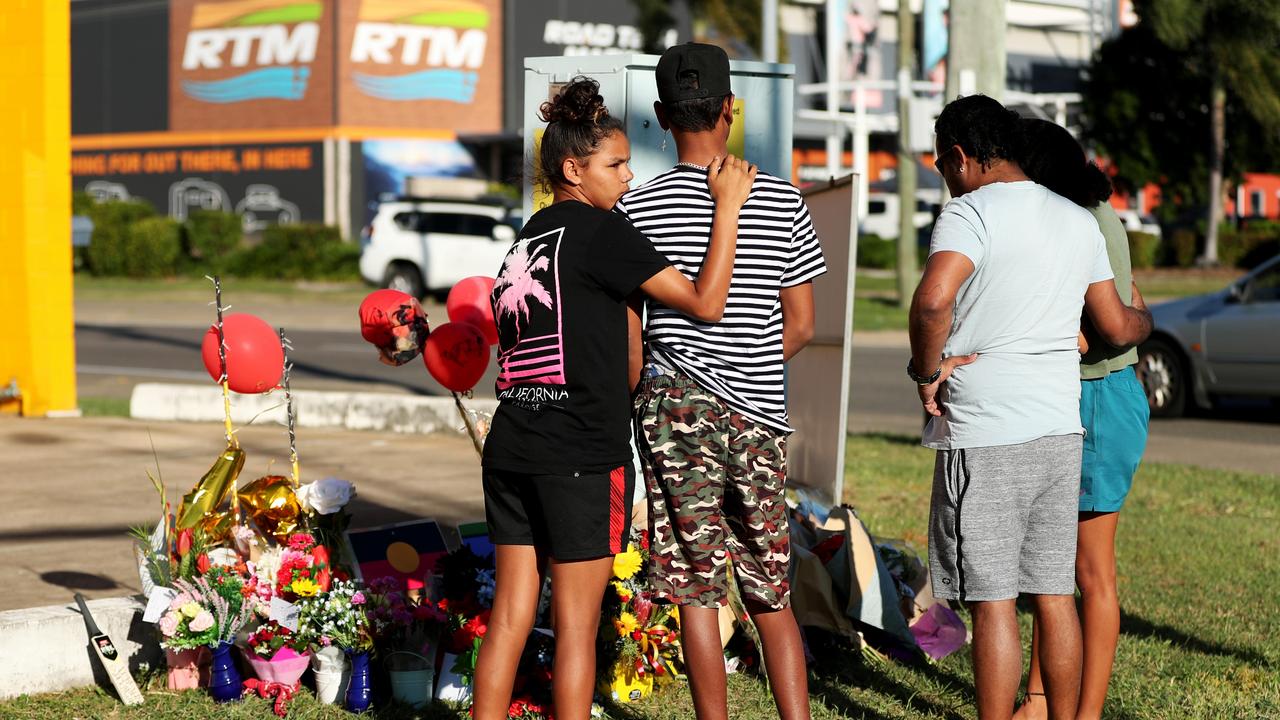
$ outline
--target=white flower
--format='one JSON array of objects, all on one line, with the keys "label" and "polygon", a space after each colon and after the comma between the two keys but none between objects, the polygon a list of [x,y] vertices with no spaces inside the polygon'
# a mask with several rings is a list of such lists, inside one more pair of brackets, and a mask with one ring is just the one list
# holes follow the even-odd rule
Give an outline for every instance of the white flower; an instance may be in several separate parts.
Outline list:
[{"label": "white flower", "polygon": [[353,495],[353,485],[347,481],[330,477],[300,486],[295,494],[300,505],[304,510],[322,515],[332,514],[343,508],[350,500]]}]

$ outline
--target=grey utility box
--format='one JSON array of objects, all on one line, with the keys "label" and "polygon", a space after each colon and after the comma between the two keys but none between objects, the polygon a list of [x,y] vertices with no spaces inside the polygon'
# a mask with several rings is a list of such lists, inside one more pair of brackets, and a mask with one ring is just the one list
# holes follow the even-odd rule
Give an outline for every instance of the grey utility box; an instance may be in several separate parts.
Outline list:
[{"label": "grey utility box", "polygon": [[[525,58],[524,123],[524,157],[531,170],[545,124],[538,119],[538,108],[578,74],[598,80],[606,104],[612,114],[622,117],[631,146],[634,188],[673,166],[677,160],[675,143],[669,137],[663,150],[664,132],[658,124],[652,105],[658,99],[654,75],[659,56],[642,54],[619,54],[611,55],[538,57]],[[729,141],[729,151],[743,156],[764,171],[784,179],[791,179],[794,65],[731,60],[731,86],[735,96],[735,118]],[[526,171],[523,190],[525,219],[550,201],[534,186],[532,173]]]}]

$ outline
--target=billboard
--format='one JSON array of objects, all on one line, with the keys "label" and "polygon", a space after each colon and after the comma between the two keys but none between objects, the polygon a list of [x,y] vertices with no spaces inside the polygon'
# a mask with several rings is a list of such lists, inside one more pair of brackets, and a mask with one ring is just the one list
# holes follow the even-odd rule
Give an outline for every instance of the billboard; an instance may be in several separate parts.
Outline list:
[{"label": "billboard", "polygon": [[[507,30],[504,125],[511,132],[519,131],[524,121],[523,92],[524,60],[531,57],[592,55],[643,52],[643,37],[638,26],[638,13],[633,0],[506,0],[506,21]],[[674,25],[663,30],[658,43],[664,48],[692,39],[691,20],[687,3],[671,3],[669,9],[674,19]]]},{"label": "billboard", "polygon": [[339,6],[338,123],[355,126],[457,128],[460,132],[487,133],[500,130],[502,83],[502,16],[500,0],[344,0]]},{"label": "billboard", "polygon": [[198,146],[74,151],[72,155],[71,168],[74,190],[84,191],[100,200],[146,199],[160,213],[183,221],[195,208],[240,213],[246,232],[254,232],[273,224],[324,220],[324,185],[323,152],[321,143],[285,143],[281,144],[249,144],[212,147]]},{"label": "billboard", "polygon": [[333,51],[334,0],[172,0],[170,8],[170,41],[169,128],[173,130],[212,130],[331,125],[334,113],[333,78]]}]

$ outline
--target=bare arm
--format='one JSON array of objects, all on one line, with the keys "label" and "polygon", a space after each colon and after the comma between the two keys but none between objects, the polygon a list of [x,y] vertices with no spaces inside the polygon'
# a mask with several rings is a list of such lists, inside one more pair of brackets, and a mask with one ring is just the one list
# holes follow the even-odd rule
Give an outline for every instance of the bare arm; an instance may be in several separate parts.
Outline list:
[{"label": "bare arm", "polygon": [[708,169],[708,182],[715,205],[710,245],[696,281],[691,283],[677,268],[669,267],[655,275],[639,287],[644,293],[671,308],[704,322],[718,322],[723,315],[733,274],[733,261],[736,250],[739,212],[749,194],[758,169],[754,166],[731,155],[723,159],[716,158]]},{"label": "bare arm", "polygon": [[937,401],[937,391],[956,366],[970,363],[977,359],[975,355],[944,359],[942,354],[954,317],[954,305],[960,287],[975,269],[971,260],[960,252],[944,251],[930,255],[924,274],[913,298],[909,318],[909,332],[912,351],[912,365],[916,375],[928,377],[940,368],[941,372],[937,380],[931,384],[917,387],[924,410],[933,416],[942,415],[942,410]]},{"label": "bare arm", "polygon": [[641,316],[644,300],[643,296],[637,292],[628,298],[627,318],[628,322],[628,386],[633,392],[638,385],[643,363],[643,345],[642,320]]},{"label": "bare arm", "polygon": [[1153,325],[1152,317],[1134,282],[1133,286],[1133,307],[1125,306],[1116,291],[1112,279],[1089,284],[1085,294],[1085,310],[1093,326],[1104,341],[1119,348],[1135,345],[1143,341],[1150,335]]},{"label": "bare arm", "polygon": [[790,360],[812,340],[814,333],[815,312],[812,282],[806,282],[795,286],[783,288],[780,295],[783,324],[783,344],[784,362]]}]

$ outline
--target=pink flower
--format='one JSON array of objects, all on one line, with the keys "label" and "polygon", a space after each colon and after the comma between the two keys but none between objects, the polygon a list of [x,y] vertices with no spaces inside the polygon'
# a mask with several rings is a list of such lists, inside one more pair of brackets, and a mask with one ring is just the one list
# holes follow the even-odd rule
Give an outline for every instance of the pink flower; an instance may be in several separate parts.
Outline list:
[{"label": "pink flower", "polygon": [[176,610],[189,603],[194,601],[194,597],[188,592],[183,592],[176,595],[170,603],[169,609]]},{"label": "pink flower", "polygon": [[162,633],[167,637],[173,637],[180,622],[180,616],[175,612],[168,612],[163,616],[159,622],[159,626]]},{"label": "pink flower", "polygon": [[212,627],[214,620],[212,615],[207,610],[203,610],[190,621],[189,627],[192,632],[202,632]]},{"label": "pink flower", "polygon": [[366,601],[366,596],[360,591],[356,591],[353,595],[350,602],[354,605],[363,605]]},{"label": "pink flower", "polygon": [[312,535],[305,533],[296,533],[289,536],[288,540],[288,544],[291,549],[298,550],[308,550],[315,545],[315,539]]},{"label": "pink flower", "polygon": [[332,640],[326,635],[322,635],[319,639],[320,645],[327,647],[332,644]]}]

